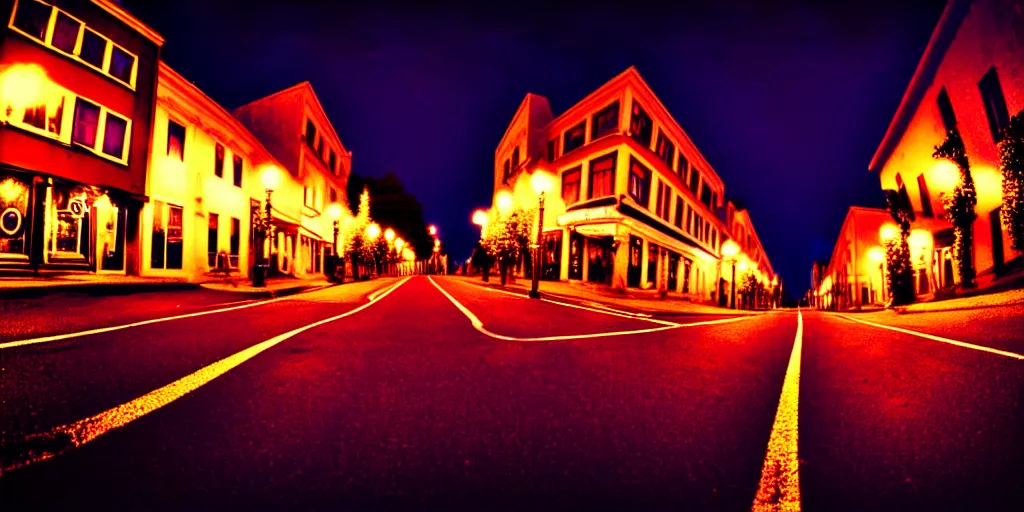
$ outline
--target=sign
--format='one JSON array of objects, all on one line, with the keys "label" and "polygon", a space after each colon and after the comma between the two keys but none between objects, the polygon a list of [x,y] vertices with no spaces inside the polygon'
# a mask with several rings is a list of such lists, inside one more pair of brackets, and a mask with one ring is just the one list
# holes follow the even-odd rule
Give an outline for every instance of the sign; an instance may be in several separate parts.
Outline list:
[{"label": "sign", "polygon": [[577,210],[568,212],[557,217],[557,221],[560,226],[564,226],[577,223],[599,220],[613,220],[621,217],[618,212],[615,206],[603,206],[599,207]]},{"label": "sign", "polygon": [[614,237],[617,232],[617,224],[607,223],[605,224],[598,224],[577,226],[575,230],[582,235],[592,237],[602,237],[609,236]]}]

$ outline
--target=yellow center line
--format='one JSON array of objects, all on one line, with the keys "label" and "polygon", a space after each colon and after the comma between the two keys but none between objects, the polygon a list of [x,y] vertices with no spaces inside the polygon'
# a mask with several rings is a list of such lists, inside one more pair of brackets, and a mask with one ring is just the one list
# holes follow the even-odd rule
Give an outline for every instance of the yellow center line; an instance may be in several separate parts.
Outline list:
[{"label": "yellow center line", "polygon": [[48,432],[31,436],[26,439],[24,446],[59,446],[59,448],[33,450],[19,460],[4,461],[0,471],[0,475],[26,465],[46,460],[83,445],[114,429],[122,427],[192,392],[275,345],[304,332],[358,313],[381,300],[408,281],[411,277],[406,277],[374,299],[350,311],[312,323],[266,340],[204,367],[173,382],[128,402],[87,418],[55,428]]},{"label": "yellow center line", "polygon": [[759,485],[752,508],[754,512],[769,511],[801,511],[799,473],[798,446],[798,407],[803,327],[802,314],[798,309],[798,325],[791,355],[785,376],[780,399],[770,436]]}]

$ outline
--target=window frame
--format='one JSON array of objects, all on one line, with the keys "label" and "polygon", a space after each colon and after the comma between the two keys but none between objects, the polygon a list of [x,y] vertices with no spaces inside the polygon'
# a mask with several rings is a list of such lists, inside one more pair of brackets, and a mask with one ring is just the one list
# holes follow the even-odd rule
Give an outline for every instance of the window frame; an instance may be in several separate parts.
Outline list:
[{"label": "window frame", "polygon": [[226,149],[224,145],[219,142],[215,142],[215,149],[214,175],[219,178],[223,178],[224,173],[224,169],[226,166]]},{"label": "window frame", "polygon": [[1002,131],[1008,126],[1010,117],[1008,108],[998,72],[993,65],[986,72],[979,81],[978,85],[991,134],[993,138],[993,142],[998,144],[1002,138]]},{"label": "window frame", "polygon": [[[634,97],[631,102],[630,115],[630,137],[639,144],[649,149],[654,141],[654,123],[652,118],[649,113],[645,110],[640,102]],[[646,126],[641,126],[640,130],[634,131],[634,116],[640,117],[646,119]],[[646,141],[641,139],[642,135],[641,130],[650,130]],[[633,112],[634,108],[640,111],[637,113]]]},{"label": "window frame", "polygon": [[658,155],[659,159],[667,164],[668,168],[675,172],[674,162],[676,149],[675,145],[664,131],[659,129],[658,135],[656,139],[655,152]]},{"label": "window frame", "polygon": [[[564,155],[583,147],[587,144],[586,138],[587,134],[586,119],[568,128],[563,132],[562,139],[562,154]],[[580,142],[578,146],[570,147],[569,140],[570,142],[570,134],[577,130],[580,130]]]},{"label": "window frame", "polygon": [[[15,0],[8,22],[8,28],[32,41],[99,72],[113,81],[134,91],[136,90],[139,61],[139,56],[113,41],[111,38],[92,28],[81,19],[54,5],[38,0]],[[23,2],[35,2],[50,8],[50,13],[43,38],[40,39],[16,26],[14,22],[18,12]],[[57,13],[61,13],[80,24],[73,53],[69,53],[62,49],[54,46],[52,42],[57,19]],[[102,66],[98,66],[84,59],[80,55],[86,29],[90,31],[105,41],[104,56]],[[123,81],[120,77],[114,76],[110,70],[113,48],[115,47],[134,58],[128,82]]]},{"label": "window frame", "polygon": [[[588,161],[588,170],[587,175],[588,179],[587,188],[587,201],[607,197],[615,197],[616,178],[618,154],[617,150],[612,152],[596,157]],[[608,194],[594,197],[594,179],[595,175],[594,168],[596,164],[602,164],[606,161],[611,161],[611,166],[609,169],[600,171],[602,175],[606,173],[610,174],[610,179],[611,189]]]},{"label": "window frame", "polygon": [[[71,140],[70,135],[74,129],[74,107],[72,108],[71,129],[69,133],[69,145],[83,148],[102,158],[124,165],[128,165],[128,159],[130,153],[133,123],[132,119],[110,109],[103,104],[82,96],[75,95],[75,107],[79,100],[85,101],[98,107],[100,111],[97,123],[97,130],[95,146],[91,147],[85,144]],[[124,141],[121,158],[115,157],[106,153],[102,150],[106,137],[106,130],[107,120],[110,114],[126,122]]]},{"label": "window frame", "polygon": [[[651,186],[653,181],[653,175],[652,171],[635,157],[631,155],[627,183],[627,194],[640,205],[649,210],[651,210],[649,203],[650,199]],[[633,192],[634,176],[638,176],[640,198]],[[645,174],[638,175],[634,172],[637,167]]]},{"label": "window frame", "polygon": [[[579,165],[562,172],[560,176],[560,191],[564,206],[568,207],[573,204],[580,202],[582,195],[582,165]],[[566,178],[571,175],[575,175],[575,180],[576,190],[575,199],[571,201],[566,201],[566,188],[567,182]]]},{"label": "window frame", "polygon": [[243,187],[244,165],[244,160],[241,155],[233,152],[232,157],[232,184],[236,187],[241,188]]},{"label": "window frame", "polygon": [[[600,138],[617,133],[619,130],[619,126],[621,119],[621,111],[620,100],[616,99],[592,115],[590,125],[590,141],[592,142]],[[602,131],[597,120],[603,116],[610,115],[614,110],[614,124]]]}]

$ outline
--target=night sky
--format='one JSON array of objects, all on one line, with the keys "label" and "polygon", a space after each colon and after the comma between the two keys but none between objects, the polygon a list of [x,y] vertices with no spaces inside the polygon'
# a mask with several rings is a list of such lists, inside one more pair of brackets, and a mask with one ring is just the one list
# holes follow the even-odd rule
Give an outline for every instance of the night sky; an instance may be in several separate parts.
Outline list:
[{"label": "night sky", "polygon": [[726,193],[746,203],[770,260],[796,296],[808,287],[811,261],[829,256],[849,204],[883,206],[877,177],[866,170],[924,50],[944,3],[863,2],[816,6],[809,2],[712,2],[671,8],[631,1],[614,8],[515,3],[516,8],[398,7],[381,1],[367,2],[373,7],[353,8],[340,1],[123,0],[123,5],[166,37],[164,60],[228,109],[308,79],[345,145],[353,154],[353,172],[374,177],[394,171],[423,205],[426,221],[436,223],[452,257],[466,258],[479,230],[468,221],[473,209],[489,205],[493,184],[493,152],[526,92],[547,96],[556,116],[630,65],[634,65],[726,183]]}]

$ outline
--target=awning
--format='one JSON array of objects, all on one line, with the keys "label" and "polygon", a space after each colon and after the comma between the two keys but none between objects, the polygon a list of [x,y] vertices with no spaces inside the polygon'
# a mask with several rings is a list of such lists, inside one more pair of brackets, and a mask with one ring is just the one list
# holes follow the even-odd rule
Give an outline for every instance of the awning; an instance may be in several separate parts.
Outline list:
[{"label": "awning", "polygon": [[599,224],[588,224],[575,226],[574,229],[579,234],[590,237],[614,237],[617,233],[617,224],[613,223],[603,223]]}]

